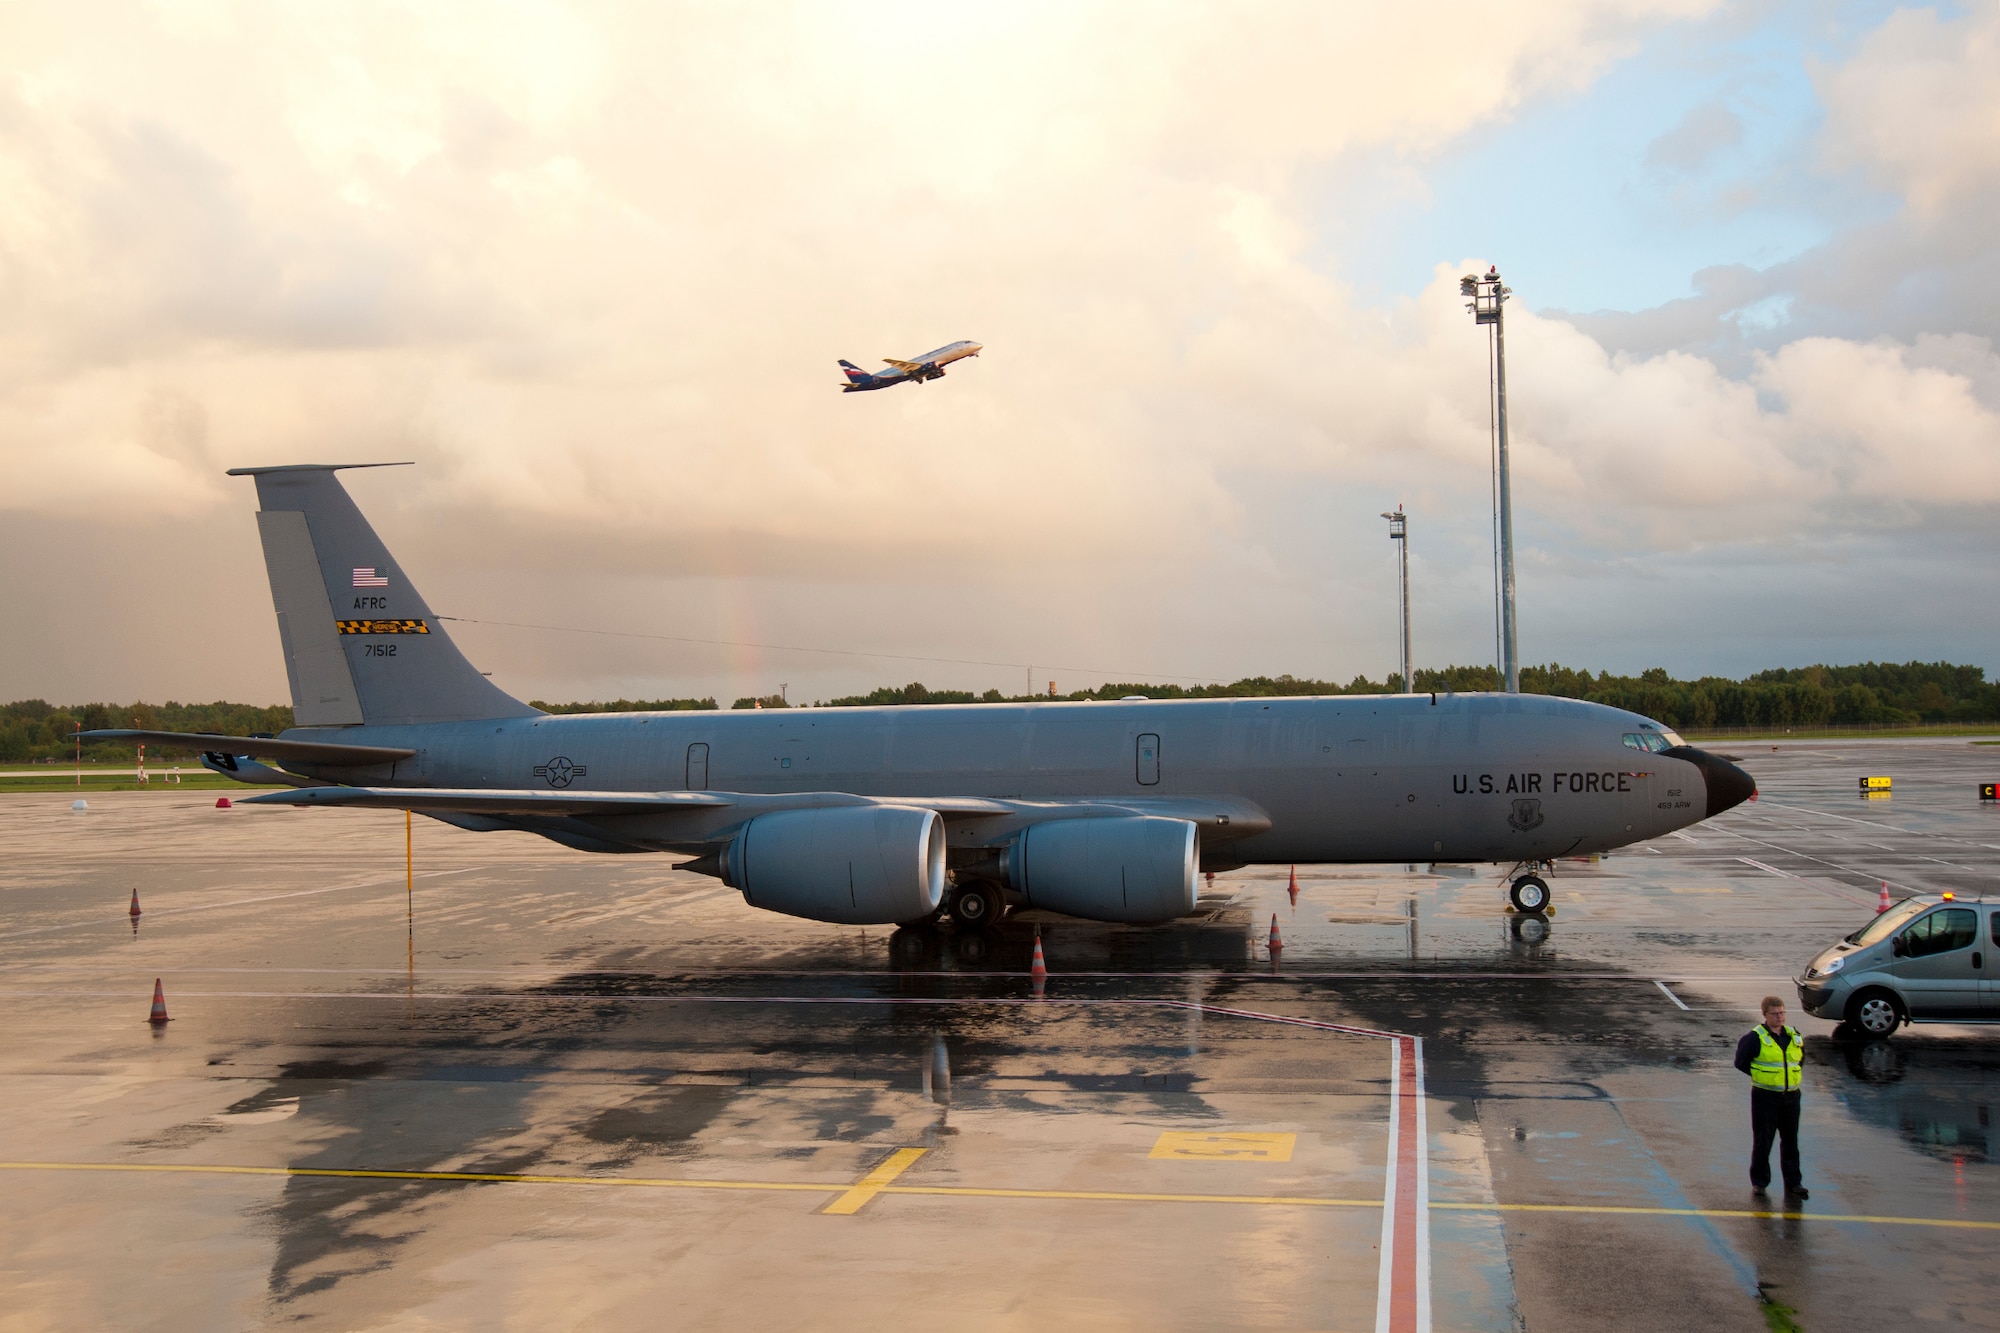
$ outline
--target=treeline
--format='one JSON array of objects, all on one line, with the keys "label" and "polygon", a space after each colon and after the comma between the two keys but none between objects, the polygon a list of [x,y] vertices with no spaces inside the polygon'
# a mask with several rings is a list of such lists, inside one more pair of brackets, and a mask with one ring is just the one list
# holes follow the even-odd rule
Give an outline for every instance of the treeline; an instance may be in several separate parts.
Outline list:
[{"label": "treeline", "polygon": [[1904,664],[1870,663],[1840,667],[1818,666],[1767,670],[1739,681],[1717,676],[1679,682],[1657,667],[1635,677],[1570,670],[1556,666],[1523,670],[1522,689],[1535,692],[1588,699],[1646,714],[1676,728],[1753,727],[1989,722],[2000,720],[2000,684],[1986,682],[1983,667],[1913,662]]},{"label": "treeline", "polygon": [[[1589,700],[1647,715],[1677,729],[2000,722],[2000,684],[1988,682],[1981,667],[1913,662],[1773,669],[1740,680],[1718,677],[1679,681],[1658,667],[1630,677],[1552,665],[1522,668],[1522,691]],[[0,761],[68,760],[75,752],[75,731],[125,727],[240,735],[281,732],[292,725],[291,709],[226,703],[53,706],[39,699],[0,705]],[[1380,682],[1359,675],[1344,684],[1285,675],[1248,677],[1226,685],[1194,686],[1116,683],[1058,696],[931,689],[918,682],[815,703],[823,707],[1105,700],[1136,696],[1160,699],[1370,694],[1400,691],[1400,676],[1393,674]],[[562,703],[533,701],[533,706],[552,713],[715,710],[716,698]],[[1456,666],[1416,672],[1417,691],[1472,692],[1497,690],[1500,681],[1492,666]],[[85,760],[130,758],[128,745],[85,744]],[[783,696],[737,698],[734,709],[789,707]],[[191,757],[162,748],[160,758]]]},{"label": "treeline", "polygon": [[[626,700],[560,703],[552,703],[539,700],[529,700],[530,706],[552,714],[619,712],[659,712],[715,710],[718,702],[712,697],[697,699]],[[749,707],[749,701],[739,702],[738,707]]]},{"label": "treeline", "polygon": [[[1658,667],[1632,677],[1550,665],[1522,668],[1523,692],[1589,700],[1647,715],[1676,728],[1871,725],[2000,721],[2000,685],[1987,681],[1982,667],[1914,662],[1773,669],[1739,680],[1723,677],[1677,680]],[[1402,690],[1400,673],[1379,682],[1360,675],[1345,683],[1284,675],[1249,677],[1224,685],[1192,686],[1114,683],[1057,697],[1069,699],[1261,697],[1388,693]],[[826,701],[823,706],[1045,701],[1049,696],[936,690],[914,683]],[[1416,672],[1417,691],[1464,692],[1496,691],[1501,683],[1493,666],[1454,666]],[[773,697],[760,702],[763,707],[784,706]]]},{"label": "treeline", "polygon": [[[39,699],[0,704],[0,761],[25,762],[66,760],[76,757],[76,731],[117,728],[207,732],[238,736],[280,732],[293,725],[290,706],[263,707],[218,701],[206,704],[164,703],[53,705]],[[85,743],[81,754],[85,761],[132,760],[133,748],[125,744]],[[170,760],[192,759],[194,752],[158,747],[148,754]]]}]

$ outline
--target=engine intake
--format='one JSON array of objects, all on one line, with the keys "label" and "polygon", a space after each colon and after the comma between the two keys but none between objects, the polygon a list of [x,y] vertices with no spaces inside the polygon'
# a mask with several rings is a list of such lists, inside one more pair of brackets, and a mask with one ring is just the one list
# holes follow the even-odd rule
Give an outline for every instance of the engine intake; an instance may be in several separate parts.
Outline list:
[{"label": "engine intake", "polygon": [[942,818],[933,810],[895,806],[848,806],[819,809],[783,811],[757,816],[747,824],[722,857],[723,881],[741,890],[752,906],[813,920],[845,924],[899,924],[922,919],[938,909],[943,893],[946,841]]},{"label": "engine intake", "polygon": [[1191,821],[1152,816],[1060,819],[1029,826],[1009,844],[1005,864],[1009,885],[1024,894],[1032,906],[1092,920],[1144,924],[1166,921],[1192,912],[1196,902],[1197,829]]}]

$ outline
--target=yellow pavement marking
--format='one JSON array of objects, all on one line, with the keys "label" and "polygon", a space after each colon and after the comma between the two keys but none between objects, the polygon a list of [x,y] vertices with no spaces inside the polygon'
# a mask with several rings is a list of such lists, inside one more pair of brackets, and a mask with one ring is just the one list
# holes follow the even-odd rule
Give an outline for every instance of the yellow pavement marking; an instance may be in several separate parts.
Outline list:
[{"label": "yellow pavement marking", "polygon": [[1297,1135],[1288,1133],[1221,1132],[1184,1132],[1168,1131],[1161,1134],[1148,1155],[1152,1159],[1226,1160],[1286,1162],[1291,1161]]},{"label": "yellow pavement marking", "polygon": [[[1301,1196],[1023,1189],[937,1185],[900,1185],[891,1183],[926,1150],[901,1147],[854,1186],[826,1183],[510,1173],[493,1173],[189,1164],[56,1162],[0,1162],[0,1170],[97,1172],[362,1179],[478,1183],[506,1183],[841,1194],[834,1207],[864,1193],[846,1212],[852,1212],[877,1194],[1037,1199],[1052,1200],[1357,1208],[1381,1208],[1382,1200]],[[1484,1212],[1563,1213],[1579,1215],[1806,1221],[2000,1231],[2000,1221],[1880,1215],[1575,1204],[1432,1201],[1432,1210]]]},{"label": "yellow pavement marking", "polygon": [[904,1147],[898,1149],[837,1199],[821,1210],[824,1214],[845,1215],[856,1213],[899,1176],[928,1150],[922,1148]]},{"label": "yellow pavement marking", "polygon": [[1017,1189],[987,1187],[891,1185],[881,1192],[895,1194],[1149,1203],[1183,1203],[1325,1207],[1382,1208],[1382,1199],[1345,1199],[1311,1196],[1269,1196],[1184,1193]]},{"label": "yellow pavement marking", "polygon": [[1705,1218],[1714,1219],[1775,1219],[2000,1231],[2000,1221],[1790,1211],[1674,1208],[1600,1205],[1528,1204],[1441,1202],[1433,1200],[1430,1206],[1434,1209],[1499,1212],[1527,1212]]}]

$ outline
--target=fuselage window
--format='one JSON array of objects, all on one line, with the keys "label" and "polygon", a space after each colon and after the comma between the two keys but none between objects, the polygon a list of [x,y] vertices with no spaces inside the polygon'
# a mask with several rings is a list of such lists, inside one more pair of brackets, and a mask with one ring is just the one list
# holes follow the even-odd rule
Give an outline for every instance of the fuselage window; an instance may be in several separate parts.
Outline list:
[{"label": "fuselage window", "polygon": [[1160,737],[1156,734],[1149,733],[1138,736],[1136,746],[1136,775],[1139,785],[1156,785],[1160,780]]}]

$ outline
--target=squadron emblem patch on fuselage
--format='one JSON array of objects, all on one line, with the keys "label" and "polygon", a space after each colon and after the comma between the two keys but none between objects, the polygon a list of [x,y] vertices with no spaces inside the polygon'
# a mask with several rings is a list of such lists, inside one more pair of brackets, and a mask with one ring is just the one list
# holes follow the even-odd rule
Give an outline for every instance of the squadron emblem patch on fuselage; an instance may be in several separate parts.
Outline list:
[{"label": "squadron emblem patch on fuselage", "polygon": [[1540,826],[1544,821],[1540,800],[1533,798],[1521,798],[1513,801],[1508,823],[1515,831],[1526,832]]}]

